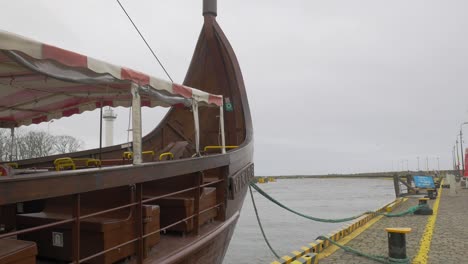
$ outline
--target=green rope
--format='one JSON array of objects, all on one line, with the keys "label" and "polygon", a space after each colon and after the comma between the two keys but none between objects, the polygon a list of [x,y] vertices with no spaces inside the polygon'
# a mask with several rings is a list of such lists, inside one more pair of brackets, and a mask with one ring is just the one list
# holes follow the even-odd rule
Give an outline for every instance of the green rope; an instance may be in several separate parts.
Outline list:
[{"label": "green rope", "polygon": [[250,186],[249,185],[249,189],[251,197],[251,198],[256,216],[262,235],[268,247],[274,256],[278,259],[280,258],[279,256],[272,247],[267,238],[262,225],[255,202],[252,190]]},{"label": "green rope", "polygon": [[413,206],[409,208],[405,211],[398,213],[389,213],[371,212],[377,215],[383,215],[387,217],[399,217],[407,215],[412,214],[416,211],[422,208],[425,208],[429,206],[426,204],[421,204],[423,205],[419,205]]},{"label": "green rope", "polygon": [[389,264],[409,264],[410,262],[411,261],[407,258],[403,259],[396,259],[384,256],[378,255],[373,255],[364,253],[350,247],[342,245],[334,241],[327,237],[323,236],[319,236],[317,239],[330,241],[329,242],[332,244],[342,249],[347,252],[349,252],[358,256],[364,257],[375,261],[380,263]]},{"label": "green rope", "polygon": [[412,214],[417,210],[423,207],[425,207],[428,205],[419,205],[412,207],[405,211],[400,213],[391,214],[387,213],[383,213],[372,211],[368,211],[358,215],[345,218],[333,219],[328,219],[315,217],[303,214],[292,209],[286,206],[275,199],[258,187],[255,183],[251,183],[250,186],[263,196],[280,207],[297,215],[313,221],[331,223],[337,223],[350,221],[358,218],[364,215],[368,214],[372,214],[383,215],[387,217],[398,217],[407,215]]}]

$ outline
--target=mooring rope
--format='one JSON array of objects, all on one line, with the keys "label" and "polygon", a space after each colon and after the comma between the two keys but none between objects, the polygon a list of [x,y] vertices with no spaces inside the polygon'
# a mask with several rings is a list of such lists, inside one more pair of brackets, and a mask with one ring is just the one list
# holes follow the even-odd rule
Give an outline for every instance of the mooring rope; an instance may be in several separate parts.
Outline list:
[{"label": "mooring rope", "polygon": [[272,247],[270,243],[269,242],[268,238],[267,238],[262,225],[255,202],[252,190],[250,186],[249,185],[249,189],[253,205],[257,220],[258,223],[264,240],[272,253],[275,257],[279,259],[280,258],[279,256]]},{"label": "mooring rope", "polygon": [[321,218],[308,215],[301,213],[290,208],[281,203],[269,195],[255,184],[256,183],[251,183],[250,186],[263,196],[280,207],[297,215],[313,221],[331,223],[337,223],[350,221],[358,218],[362,216],[367,214],[371,214],[382,215],[388,217],[398,217],[403,216],[414,213],[417,210],[423,207],[425,207],[428,205],[419,205],[411,207],[407,210],[403,212],[399,213],[392,214],[388,213],[382,213],[374,211],[369,211],[362,213],[358,215],[345,218],[331,219]]},{"label": "mooring rope", "polygon": [[[279,259],[279,256],[272,247],[264,231],[258,212],[255,202],[253,194],[252,189],[253,188],[259,193],[266,198],[272,202],[285,209],[295,214],[308,219],[315,221],[321,222],[336,223],[348,221],[353,220],[362,216],[368,214],[382,215],[388,217],[399,217],[414,213],[417,210],[428,206],[427,204],[419,205],[411,207],[405,211],[398,213],[382,213],[374,211],[368,211],[359,215],[345,218],[335,219],[327,219],[315,217],[303,214],[292,209],[284,205],[269,195],[260,188],[254,183],[249,184],[249,189],[254,209],[256,216],[263,238],[267,245],[270,250],[275,257]],[[318,236],[317,239],[329,241],[332,244],[344,250],[344,251],[382,263],[387,264],[409,264],[410,262],[409,258],[401,259],[396,259],[380,255],[375,255],[367,254],[347,246],[342,245],[325,236]]]},{"label": "mooring rope", "polygon": [[416,211],[420,209],[428,207],[428,205],[426,204],[421,204],[423,205],[419,205],[413,206],[409,208],[405,211],[398,213],[387,213],[375,212],[370,211],[365,213],[373,213],[377,215],[382,215],[388,217],[399,217],[407,215],[412,214]]},{"label": "mooring rope", "polygon": [[381,263],[388,264],[407,264],[410,262],[409,258],[401,259],[397,259],[384,256],[380,255],[375,255],[367,254],[347,246],[342,245],[334,241],[327,237],[323,236],[318,236],[317,239],[330,241],[329,242],[332,244],[342,249],[347,252],[376,261]]}]

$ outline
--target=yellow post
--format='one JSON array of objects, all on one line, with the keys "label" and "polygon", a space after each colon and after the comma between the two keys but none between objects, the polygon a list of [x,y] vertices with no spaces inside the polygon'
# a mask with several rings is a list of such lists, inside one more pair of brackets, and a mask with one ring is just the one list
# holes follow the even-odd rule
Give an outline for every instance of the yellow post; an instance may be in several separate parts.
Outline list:
[{"label": "yellow post", "polygon": [[389,257],[395,259],[405,259],[407,258],[406,249],[406,234],[411,232],[412,228],[387,228],[385,229],[388,233],[388,239]]}]

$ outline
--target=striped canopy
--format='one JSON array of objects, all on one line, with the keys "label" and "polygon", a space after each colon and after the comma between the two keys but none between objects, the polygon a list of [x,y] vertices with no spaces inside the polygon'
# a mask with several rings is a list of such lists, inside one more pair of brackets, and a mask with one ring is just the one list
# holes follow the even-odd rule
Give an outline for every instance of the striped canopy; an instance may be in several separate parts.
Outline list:
[{"label": "striped canopy", "polygon": [[138,85],[141,98],[141,105],[151,107],[181,105],[190,106],[193,101],[203,106],[221,106],[223,102],[222,96],[210,94],[196,89],[167,81],[127,68],[118,66],[89,57],[32,40],[7,32],[0,30],[0,127],[17,127],[22,125],[37,124],[106,106],[115,107],[119,106],[128,107],[132,105],[131,85]]}]

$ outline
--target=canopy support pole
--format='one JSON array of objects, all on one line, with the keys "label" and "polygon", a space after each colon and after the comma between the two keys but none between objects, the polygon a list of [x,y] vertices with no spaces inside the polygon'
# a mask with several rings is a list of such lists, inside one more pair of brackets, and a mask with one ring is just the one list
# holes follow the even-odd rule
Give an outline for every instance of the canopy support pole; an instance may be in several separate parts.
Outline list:
[{"label": "canopy support pole", "polygon": [[101,99],[100,108],[100,129],[99,146],[99,160],[102,160],[102,129],[103,121],[102,123],[103,117],[103,103]]},{"label": "canopy support pole", "polygon": [[139,92],[139,85],[135,84],[132,84],[132,124],[133,146],[133,163],[134,165],[142,163],[142,134],[141,113],[141,98]]},{"label": "canopy support pole", "polygon": [[9,158],[11,163],[13,160],[13,154],[15,147],[15,129],[13,126],[11,129],[11,138],[10,153],[10,157]]},{"label": "canopy support pole", "polygon": [[199,124],[198,106],[198,102],[194,100],[192,102],[192,110],[194,119],[195,137],[196,155],[199,156],[200,156],[200,148],[199,143],[200,145],[199,139],[200,141]]},{"label": "canopy support pole", "polygon": [[221,136],[222,154],[224,154],[226,153],[225,142],[225,138],[224,121],[224,112],[223,105],[222,105],[219,107],[220,111],[220,124]]}]

